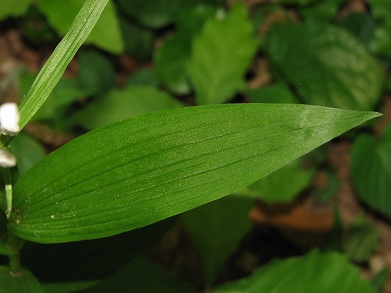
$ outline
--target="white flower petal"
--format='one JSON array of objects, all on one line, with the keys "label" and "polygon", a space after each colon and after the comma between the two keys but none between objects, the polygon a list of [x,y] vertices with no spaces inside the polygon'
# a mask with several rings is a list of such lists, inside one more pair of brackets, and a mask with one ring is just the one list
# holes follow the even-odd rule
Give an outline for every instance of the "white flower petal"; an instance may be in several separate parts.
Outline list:
[{"label": "white flower petal", "polygon": [[0,149],[0,166],[5,168],[9,168],[12,167],[16,165],[16,159],[12,153],[6,149]]},{"label": "white flower petal", "polygon": [[2,134],[6,135],[10,135],[14,136],[15,135],[20,131],[19,122],[20,118],[17,104],[15,103],[5,103],[0,106],[0,130]]}]

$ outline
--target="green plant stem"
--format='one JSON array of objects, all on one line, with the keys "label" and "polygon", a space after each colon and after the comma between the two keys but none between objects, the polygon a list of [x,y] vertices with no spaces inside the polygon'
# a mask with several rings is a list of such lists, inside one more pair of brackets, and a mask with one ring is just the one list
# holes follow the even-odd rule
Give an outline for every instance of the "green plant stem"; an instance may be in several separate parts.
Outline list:
[{"label": "green plant stem", "polygon": [[12,181],[11,177],[10,170],[9,168],[3,168],[2,167],[4,176],[5,184],[6,202],[7,206],[6,209],[6,213],[7,219],[9,218],[11,213],[12,207]]},{"label": "green plant stem", "polygon": [[11,252],[8,256],[9,260],[9,267],[11,272],[15,274],[19,272],[20,272],[21,268],[20,255],[20,250],[24,243],[24,240],[18,237],[10,231],[8,230],[6,241],[9,248]]}]

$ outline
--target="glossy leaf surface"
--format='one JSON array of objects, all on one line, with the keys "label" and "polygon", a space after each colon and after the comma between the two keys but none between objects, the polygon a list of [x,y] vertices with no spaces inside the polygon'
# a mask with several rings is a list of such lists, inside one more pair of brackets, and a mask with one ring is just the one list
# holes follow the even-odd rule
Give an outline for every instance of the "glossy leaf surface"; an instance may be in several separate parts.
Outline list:
[{"label": "glossy leaf surface", "polygon": [[36,242],[63,242],[97,238],[116,234],[144,226],[191,209],[224,196],[269,174],[293,160],[366,120],[379,116],[379,113],[350,111],[303,105],[267,104],[227,104],[173,109],[144,115],[95,130],[74,140],[52,153],[22,176],[14,186],[14,210],[8,227],[19,236]]},{"label": "glossy leaf surface", "polygon": [[224,285],[214,292],[217,293],[252,293],[267,292],[271,293],[288,292],[315,293],[327,293],[331,292],[346,293],[352,292],[369,293],[374,293],[375,291],[370,284],[361,278],[358,269],[349,263],[348,259],[343,255],[335,253],[321,253],[317,251],[313,251],[302,257],[297,257],[284,260],[274,260],[269,264],[256,270],[250,277]]},{"label": "glossy leaf surface", "polygon": [[362,44],[345,30],[330,25],[310,23],[297,25],[277,27],[271,30],[265,42],[266,51],[273,66],[287,82],[294,86],[300,96],[306,103],[339,108],[361,110],[372,110],[380,97],[382,81],[382,75],[376,60],[371,57]]}]

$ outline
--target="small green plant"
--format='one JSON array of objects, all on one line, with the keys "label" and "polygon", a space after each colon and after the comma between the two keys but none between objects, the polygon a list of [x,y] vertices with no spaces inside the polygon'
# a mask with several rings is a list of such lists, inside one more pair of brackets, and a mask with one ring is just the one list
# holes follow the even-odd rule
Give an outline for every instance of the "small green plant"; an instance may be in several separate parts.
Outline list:
[{"label": "small green plant", "polygon": [[[187,212],[183,217],[193,241],[201,252],[204,265],[206,287],[212,288],[217,275],[226,260],[250,225],[242,218],[228,224],[234,232],[229,236],[220,229],[237,215],[247,213],[256,197],[263,197],[268,203],[289,200],[307,185],[313,174],[313,170],[301,170],[297,159],[345,132],[382,114],[371,111],[378,100],[381,84],[379,67],[363,47],[347,32],[323,24],[317,25],[306,23],[290,27],[276,26],[262,44],[253,35],[252,25],[247,19],[247,10],[240,2],[227,11],[208,6],[202,9],[184,10],[191,5],[186,1],[174,9],[185,11],[175,21],[177,25],[176,33],[161,46],[155,56],[156,76],[146,74],[149,83],[157,77],[170,94],[140,84],[130,87],[135,81],[129,79],[123,89],[114,89],[114,73],[107,60],[92,49],[80,55],[80,64],[94,63],[94,70],[80,71],[80,88],[68,96],[66,103],[54,102],[45,109],[45,102],[57,84],[75,84],[60,78],[82,44],[87,40],[113,53],[119,53],[124,47],[115,34],[113,43],[108,44],[93,36],[88,37],[107,4],[106,15],[113,15],[113,4],[107,0],[86,0],[69,30],[42,69],[16,111],[13,105],[4,104],[0,110],[1,145],[0,164],[4,173],[5,188],[0,198],[0,205],[4,213],[0,217],[0,254],[8,257],[9,265],[0,265],[0,292],[71,292],[81,290],[88,292],[121,292],[149,282],[147,275],[159,276],[151,288],[185,292],[195,290],[188,285],[174,281],[142,257],[129,264],[148,244],[152,243],[170,227],[175,216]],[[274,261],[266,268],[260,268],[249,277],[214,288],[216,292],[280,292],[297,291],[308,285],[307,292],[374,292],[369,283],[360,278],[357,269],[351,266],[346,257],[334,252],[322,253],[315,250],[302,257]],[[19,177],[13,179],[11,169],[18,161],[10,151],[10,146],[21,136],[20,132],[31,119],[52,119],[60,108],[73,101],[80,92],[96,96],[102,95],[72,117],[72,124],[83,126],[91,131],[73,140],[46,156],[31,168],[20,168]],[[258,90],[244,88],[243,77],[252,59],[261,45],[276,73],[286,83]],[[168,14],[163,17],[156,12],[133,14],[138,2],[118,1],[120,7],[145,26],[159,28],[175,18]],[[352,164],[353,175],[363,182],[356,187],[361,197],[386,215],[390,211],[366,198],[369,194],[361,166],[378,166],[375,161],[355,159]],[[39,262],[28,257],[38,253],[42,263],[50,261],[51,254],[67,254],[56,272],[43,272],[47,279],[33,276],[41,275]],[[365,136],[357,140],[352,157],[364,158],[360,152],[377,146],[372,138]],[[306,73],[299,55],[312,53],[320,71]],[[362,62],[354,71],[348,58],[331,64],[325,60],[337,51],[342,57],[351,54]],[[239,91],[246,92],[254,103],[223,104]],[[193,90],[197,106],[186,107],[170,95],[189,95]],[[269,191],[286,178],[294,178],[294,184],[285,190],[282,186],[275,199]],[[41,1],[38,7],[48,15],[57,9],[51,1]],[[364,223],[367,232],[372,235],[371,249],[378,235],[370,224],[358,220],[356,227]],[[281,103],[263,104],[265,95],[262,91],[279,96]],[[360,251],[358,257],[353,248],[349,252],[353,259],[366,260],[372,250]],[[327,96],[322,95],[324,73],[332,75]],[[383,155],[388,147],[388,129],[380,142],[379,156]],[[146,105],[154,101],[155,109],[146,109],[134,101],[142,95]],[[99,272],[94,271],[97,257],[108,265]],[[365,74],[369,77],[355,88],[347,86]],[[277,184],[257,181],[272,173]],[[103,76],[93,75],[98,67],[110,68]],[[345,41],[342,45],[330,41],[330,35]],[[297,97],[291,94],[286,85],[297,88]],[[297,98],[316,105],[294,104]],[[55,284],[50,278],[50,274],[62,275]],[[236,192],[247,195],[238,199],[228,195]],[[49,18],[55,27],[61,27],[56,17]],[[338,77],[331,73],[337,70],[349,74]],[[278,283],[282,275],[286,276],[291,282]],[[349,241],[347,250],[356,245],[354,241]],[[387,194],[380,192],[378,196],[385,200]],[[344,278],[344,282],[336,283],[335,278]],[[318,36],[315,42],[306,36]],[[153,110],[162,110],[130,118]],[[10,15],[21,13],[11,9]],[[219,219],[211,217],[218,211]],[[309,280],[299,280],[304,274]],[[324,285],[315,289],[315,283]]]}]

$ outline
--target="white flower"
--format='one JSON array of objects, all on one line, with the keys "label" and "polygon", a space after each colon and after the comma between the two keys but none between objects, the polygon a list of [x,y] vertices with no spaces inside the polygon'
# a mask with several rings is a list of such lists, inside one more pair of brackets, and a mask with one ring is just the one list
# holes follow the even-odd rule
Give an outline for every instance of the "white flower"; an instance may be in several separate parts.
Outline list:
[{"label": "white flower", "polygon": [[15,103],[5,103],[0,106],[0,130],[2,134],[7,135],[15,136],[20,131],[19,122],[20,118],[17,104]]},{"label": "white flower", "polygon": [[0,166],[4,168],[8,168],[12,167],[16,165],[16,159],[12,153],[6,149],[0,149]]}]

